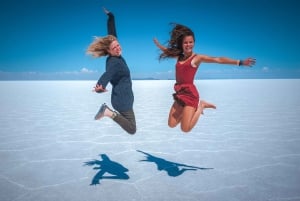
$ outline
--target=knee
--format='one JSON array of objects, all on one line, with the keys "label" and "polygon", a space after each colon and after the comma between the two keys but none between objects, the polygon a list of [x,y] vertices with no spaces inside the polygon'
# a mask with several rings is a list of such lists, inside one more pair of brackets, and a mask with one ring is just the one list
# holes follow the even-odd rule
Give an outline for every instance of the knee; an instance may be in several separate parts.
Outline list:
[{"label": "knee", "polygon": [[171,128],[175,128],[178,124],[176,121],[176,123],[169,121],[168,122],[168,126]]},{"label": "knee", "polygon": [[177,125],[169,124],[167,125],[171,128],[177,127],[175,126]]},{"label": "knee", "polygon": [[181,125],[181,130],[186,133],[187,133],[189,132],[193,129],[188,126]]},{"label": "knee", "polygon": [[129,134],[134,135],[136,132],[137,131],[128,131]]},{"label": "knee", "polygon": [[135,134],[137,129],[135,128],[130,128],[132,129],[128,129],[127,132],[132,135],[134,135]]}]

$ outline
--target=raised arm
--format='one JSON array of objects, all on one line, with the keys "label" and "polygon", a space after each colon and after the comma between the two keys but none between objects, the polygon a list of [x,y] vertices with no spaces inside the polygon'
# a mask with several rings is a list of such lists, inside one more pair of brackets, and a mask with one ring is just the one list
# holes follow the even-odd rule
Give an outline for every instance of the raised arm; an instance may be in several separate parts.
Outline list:
[{"label": "raised arm", "polygon": [[251,67],[256,64],[256,59],[250,57],[243,60],[239,60],[233,59],[226,57],[214,57],[203,55],[197,55],[193,61],[193,65],[196,66],[198,66],[201,62],[206,63],[214,63],[225,64],[229,64],[241,66]]},{"label": "raised arm", "polygon": [[167,48],[159,43],[159,42],[155,37],[153,40],[155,44],[159,49],[163,51],[167,50]]},{"label": "raised arm", "polygon": [[103,10],[106,15],[108,15],[107,26],[108,35],[112,35],[116,37],[117,37],[117,34],[115,24],[115,19],[113,13],[108,10],[107,9],[103,7]]}]

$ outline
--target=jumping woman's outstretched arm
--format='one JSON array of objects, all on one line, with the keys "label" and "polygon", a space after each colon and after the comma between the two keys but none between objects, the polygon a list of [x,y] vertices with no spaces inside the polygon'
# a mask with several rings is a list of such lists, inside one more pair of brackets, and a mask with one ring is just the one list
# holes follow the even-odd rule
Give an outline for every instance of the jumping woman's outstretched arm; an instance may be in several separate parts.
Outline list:
[{"label": "jumping woman's outstretched arm", "polygon": [[194,58],[193,62],[192,60],[192,65],[197,66],[199,66],[201,62],[206,63],[211,63],[228,64],[236,65],[240,66],[251,67],[256,64],[256,59],[251,57],[241,60],[232,59],[227,57],[213,57],[205,55],[199,54]]},{"label": "jumping woman's outstretched arm", "polygon": [[162,51],[168,50],[167,49],[165,46],[161,45],[159,41],[155,38],[153,40],[156,46]]}]

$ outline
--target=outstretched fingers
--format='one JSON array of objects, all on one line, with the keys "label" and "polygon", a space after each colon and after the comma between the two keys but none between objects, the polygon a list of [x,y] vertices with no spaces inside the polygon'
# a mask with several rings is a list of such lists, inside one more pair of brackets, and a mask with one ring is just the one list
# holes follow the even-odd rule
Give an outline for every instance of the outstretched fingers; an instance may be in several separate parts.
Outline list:
[{"label": "outstretched fingers", "polygon": [[244,65],[251,67],[256,64],[256,59],[254,58],[248,58],[244,61]]}]

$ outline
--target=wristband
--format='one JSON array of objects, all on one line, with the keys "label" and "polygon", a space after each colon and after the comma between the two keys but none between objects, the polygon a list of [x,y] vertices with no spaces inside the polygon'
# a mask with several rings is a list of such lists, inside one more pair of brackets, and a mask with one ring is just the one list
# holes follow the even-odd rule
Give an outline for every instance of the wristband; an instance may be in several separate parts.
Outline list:
[{"label": "wristband", "polygon": [[244,65],[244,61],[243,60],[239,60],[238,66],[240,66]]}]

